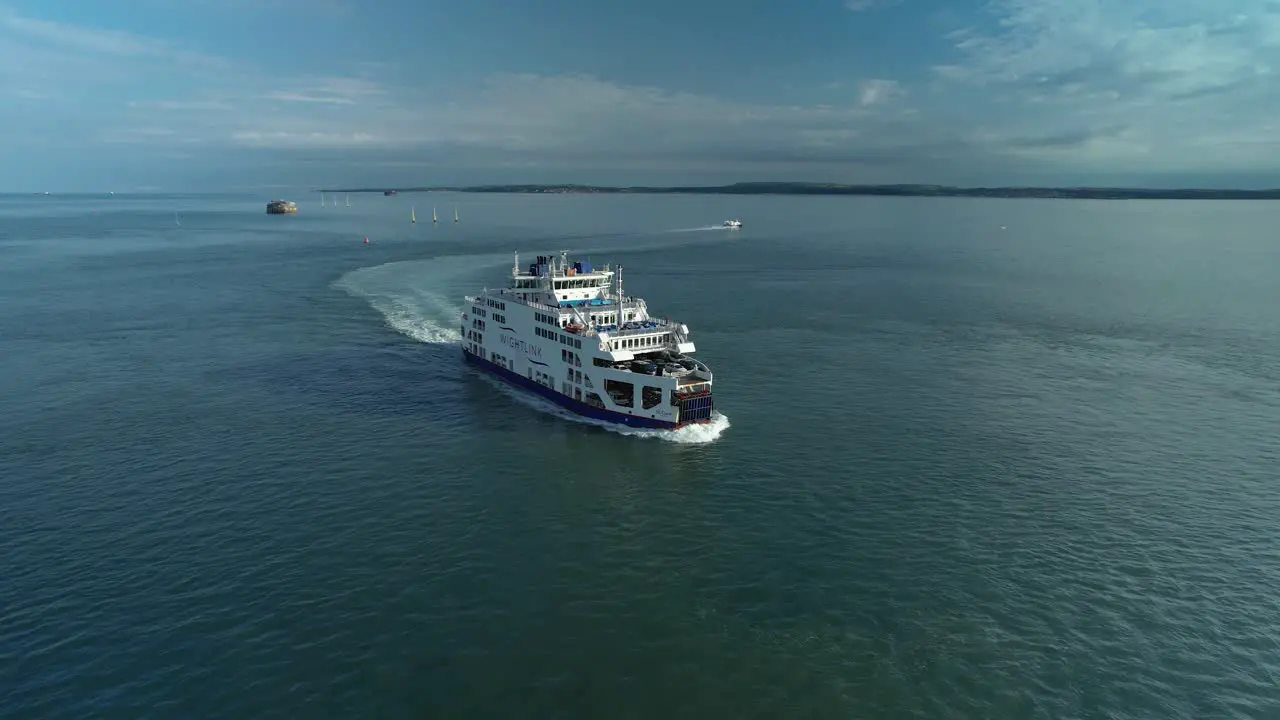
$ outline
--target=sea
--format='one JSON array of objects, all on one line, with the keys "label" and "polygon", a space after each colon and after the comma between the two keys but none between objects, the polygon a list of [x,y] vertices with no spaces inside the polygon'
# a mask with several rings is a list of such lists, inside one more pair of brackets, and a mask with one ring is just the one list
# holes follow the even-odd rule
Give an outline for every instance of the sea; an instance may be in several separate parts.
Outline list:
[{"label": "sea", "polygon": [[[447,193],[319,197],[296,190],[297,216],[265,215],[266,194],[0,196],[0,718],[1046,718],[1280,718],[1280,204],[1267,202]],[[624,290],[689,327],[699,357],[715,371],[716,421],[674,432],[622,430],[577,418],[465,366],[457,333],[465,294],[504,285],[514,259],[559,253],[624,266]]]}]

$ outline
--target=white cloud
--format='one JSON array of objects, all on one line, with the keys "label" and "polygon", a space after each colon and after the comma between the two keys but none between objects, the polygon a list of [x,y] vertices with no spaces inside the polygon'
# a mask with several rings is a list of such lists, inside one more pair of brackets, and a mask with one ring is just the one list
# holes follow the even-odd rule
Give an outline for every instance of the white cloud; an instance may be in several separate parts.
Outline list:
[{"label": "white cloud", "polygon": [[848,10],[855,12],[865,12],[871,10],[892,7],[901,4],[904,0],[845,0],[844,5]]},{"label": "white cloud", "polygon": [[139,58],[148,57],[162,57],[185,64],[224,67],[228,63],[220,58],[187,50],[168,42],[118,30],[83,27],[23,16],[0,10],[0,31],[21,41],[40,43],[53,49],[92,56],[125,57]]},{"label": "white cloud", "polygon": [[318,103],[339,104],[354,104],[353,100],[347,97],[318,95],[309,95],[298,93],[282,91],[278,91],[265,96],[269,99],[287,102]]},{"label": "white cloud", "polygon": [[183,111],[215,112],[231,110],[231,105],[215,100],[156,100],[152,101],[127,101],[125,106],[148,111],[155,110],[183,112]]},{"label": "white cloud", "polygon": [[1107,2],[1103,0],[997,0],[989,6],[996,18],[993,30],[966,28],[951,35],[960,60],[934,69],[950,90],[949,100],[957,105],[965,98],[983,102],[985,113],[976,132],[985,133],[986,141],[1020,155],[1093,168],[1130,161],[1153,171],[1257,164],[1231,149],[1230,135],[1254,133],[1280,111],[1280,96],[1273,91],[1273,72],[1280,63],[1280,6],[1268,0],[1163,0],[1160,4]]},{"label": "white cloud", "polygon": [[10,14],[0,19],[0,24],[8,31],[31,39],[47,41],[55,45],[75,50],[112,55],[132,56],[157,54],[164,51],[166,45],[161,42],[118,31],[85,28]]},{"label": "white cloud", "polygon": [[135,127],[115,128],[104,131],[99,137],[103,142],[115,144],[125,144],[163,142],[170,140],[181,140],[183,136],[174,128],[163,127],[145,126],[143,127]]},{"label": "white cloud", "polygon": [[[586,165],[632,167],[723,165],[837,169],[849,180],[951,182],[962,167],[961,182],[1016,182],[1007,175],[1026,168],[1100,172],[1119,166],[1156,172],[1198,167],[1246,169],[1273,163],[1280,94],[1272,92],[1272,71],[1280,62],[1280,15],[1264,0],[1170,0],[1158,6],[1125,5],[1099,0],[995,0],[992,20],[952,33],[955,58],[925,84],[856,75],[833,85],[814,78],[813,91],[845,96],[842,103],[802,105],[743,100],[619,83],[587,75],[496,74],[479,83],[457,83],[445,94],[387,84],[395,69],[357,62],[330,75],[289,77],[135,34],[74,26],[0,13],[0,115],[7,100],[35,108],[43,93],[57,93],[66,123],[32,123],[9,137],[45,136],[51,144],[71,138],[178,150],[195,147],[305,151],[313,158],[349,150],[372,163],[486,162],[514,167]],[[872,3],[851,2],[849,10],[868,10]]]},{"label": "white cloud", "polygon": [[269,131],[265,132],[248,130],[232,133],[232,140],[249,146],[273,148],[347,148],[355,146],[378,144],[380,139],[367,133],[354,132],[350,133],[341,133]]},{"label": "white cloud", "polygon": [[859,103],[863,108],[889,101],[904,94],[900,85],[897,81],[879,79],[867,79],[860,84]]},{"label": "white cloud", "polygon": [[[626,86],[587,76],[542,76],[527,74],[493,76],[478,94],[460,98],[457,107],[438,109],[433,118],[442,135],[468,143],[514,150],[589,153],[610,153],[620,156],[771,156],[823,159],[814,149],[814,138],[823,138],[823,146],[849,159],[864,151],[911,143],[912,123],[899,114],[861,106],[809,106],[758,104],[639,86]],[[890,81],[874,81],[872,86],[887,94],[894,88]]]}]

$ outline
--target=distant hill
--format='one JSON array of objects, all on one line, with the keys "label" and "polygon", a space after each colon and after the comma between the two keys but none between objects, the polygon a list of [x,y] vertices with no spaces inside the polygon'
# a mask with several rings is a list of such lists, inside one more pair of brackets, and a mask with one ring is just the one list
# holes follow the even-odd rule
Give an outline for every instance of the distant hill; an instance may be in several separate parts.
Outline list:
[{"label": "distant hill", "polygon": [[[482,193],[680,194],[797,195],[840,195],[873,196],[1097,199],[1280,200],[1280,189],[1252,190],[1218,189],[1160,189],[1081,187],[959,187],[935,185],[894,184],[890,185],[859,185],[795,182],[747,182],[716,186],[636,186],[624,187],[581,185],[540,185],[524,184],[453,187],[425,187],[393,188],[399,193],[444,191]],[[333,193],[382,193],[390,188],[335,188],[322,191]]]}]

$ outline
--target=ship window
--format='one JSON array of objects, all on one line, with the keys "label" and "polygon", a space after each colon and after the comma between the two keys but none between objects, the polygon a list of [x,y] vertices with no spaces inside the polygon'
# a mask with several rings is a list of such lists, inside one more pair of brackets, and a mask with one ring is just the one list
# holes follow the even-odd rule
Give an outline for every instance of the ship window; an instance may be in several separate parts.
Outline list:
[{"label": "ship window", "polygon": [[631,383],[607,379],[605,381],[605,389],[611,397],[615,405],[622,407],[634,407],[634,385]]},{"label": "ship window", "polygon": [[642,392],[642,404],[644,409],[650,409],[660,404],[662,396],[662,389],[660,388],[645,386]]}]

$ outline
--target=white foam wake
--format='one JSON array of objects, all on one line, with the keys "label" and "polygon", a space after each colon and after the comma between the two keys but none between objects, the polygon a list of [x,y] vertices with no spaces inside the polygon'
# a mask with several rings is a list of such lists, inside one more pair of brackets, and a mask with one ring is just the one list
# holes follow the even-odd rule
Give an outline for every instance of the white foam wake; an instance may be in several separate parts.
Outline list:
[{"label": "white foam wake", "polygon": [[665,231],[671,233],[694,232],[725,230],[730,229],[726,226],[722,225],[709,225],[707,226],[703,226],[688,228],[673,229]]},{"label": "white foam wake", "polygon": [[500,255],[471,255],[396,262],[357,269],[344,275],[335,282],[334,286],[354,296],[363,298],[381,313],[390,327],[420,342],[436,344],[445,343],[458,343],[461,339],[458,328],[463,307],[456,301],[466,294],[475,292],[479,280],[467,281],[505,260]]},{"label": "white foam wake", "polygon": [[[463,307],[448,298],[457,299],[468,293],[474,293],[486,271],[509,262],[509,258],[497,254],[461,256],[397,262],[357,269],[346,274],[334,282],[334,286],[353,296],[363,298],[384,317],[385,322],[393,329],[420,342],[431,344],[458,344],[461,339],[458,327]],[[729,418],[717,413],[709,423],[688,426],[674,430],[632,428],[580,416],[536,395],[522,391],[499,379],[476,370],[478,375],[511,398],[531,408],[567,420],[595,426],[622,435],[658,439],[681,444],[695,444],[713,442],[729,427]]]}]

